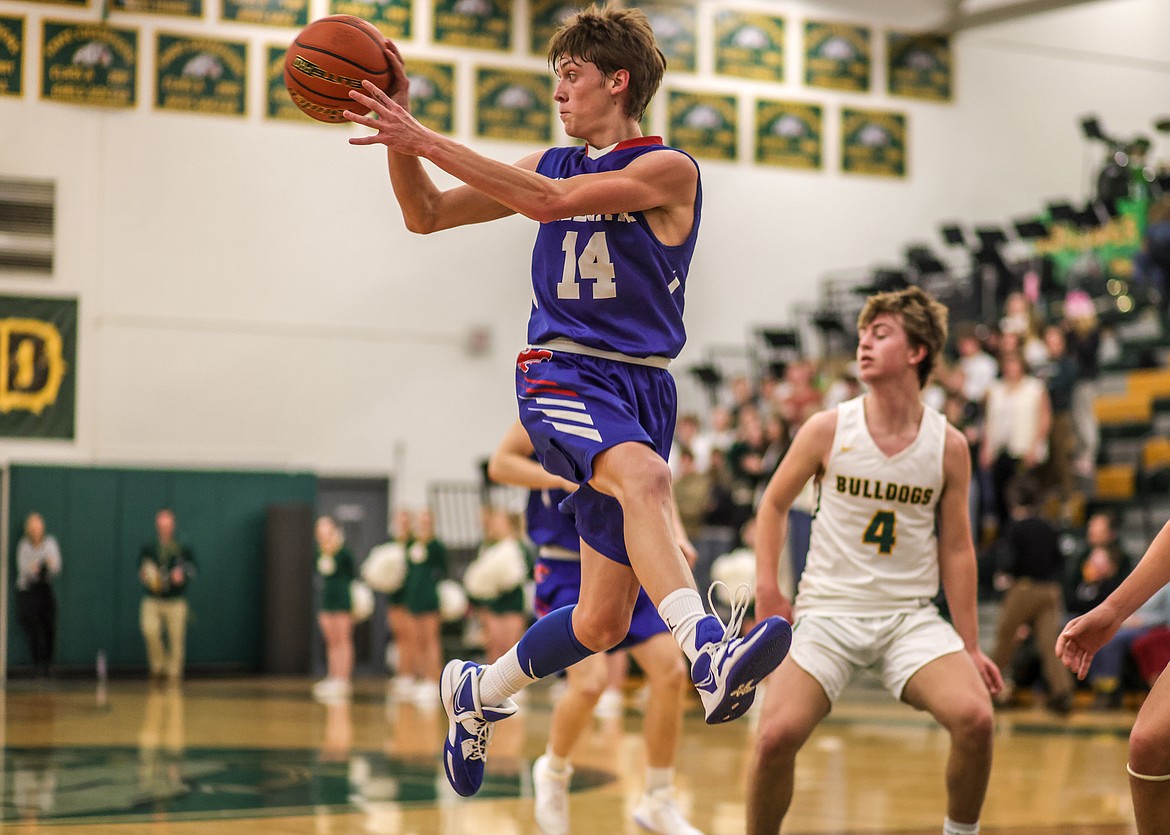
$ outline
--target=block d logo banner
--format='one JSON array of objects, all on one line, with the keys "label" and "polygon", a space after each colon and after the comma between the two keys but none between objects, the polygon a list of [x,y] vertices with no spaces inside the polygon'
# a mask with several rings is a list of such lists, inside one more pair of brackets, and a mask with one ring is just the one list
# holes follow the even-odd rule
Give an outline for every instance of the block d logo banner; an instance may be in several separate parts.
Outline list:
[{"label": "block d logo banner", "polygon": [[60,299],[0,296],[0,437],[74,438],[77,318],[77,299]]}]

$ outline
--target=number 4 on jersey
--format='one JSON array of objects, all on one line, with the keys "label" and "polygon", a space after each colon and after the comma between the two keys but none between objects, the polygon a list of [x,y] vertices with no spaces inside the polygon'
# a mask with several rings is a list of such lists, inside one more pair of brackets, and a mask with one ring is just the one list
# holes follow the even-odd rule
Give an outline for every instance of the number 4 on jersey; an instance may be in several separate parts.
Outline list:
[{"label": "number 4 on jersey", "polygon": [[893,511],[883,510],[875,512],[862,537],[863,543],[877,545],[879,555],[890,555],[896,542],[896,516]]},{"label": "number 4 on jersey", "polygon": [[616,295],[615,272],[608,248],[604,231],[595,232],[589,239],[581,255],[576,257],[576,246],[578,235],[577,231],[566,231],[562,246],[565,256],[562,278],[557,287],[557,294],[559,299],[579,299],[581,290],[579,281],[583,279],[593,280],[592,299],[614,298]]}]

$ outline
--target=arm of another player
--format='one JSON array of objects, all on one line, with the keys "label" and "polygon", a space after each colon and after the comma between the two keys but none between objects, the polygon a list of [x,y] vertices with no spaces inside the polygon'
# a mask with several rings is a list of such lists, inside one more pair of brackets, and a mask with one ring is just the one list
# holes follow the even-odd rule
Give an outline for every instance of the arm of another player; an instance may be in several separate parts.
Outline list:
[{"label": "arm of another player", "polygon": [[524,487],[531,490],[558,489],[574,492],[578,485],[546,471],[532,456],[534,447],[522,423],[518,419],[510,427],[488,461],[488,476],[494,482]]},{"label": "arm of another player", "polygon": [[977,566],[968,513],[968,496],[971,472],[969,448],[963,434],[948,424],[944,452],[944,484],[938,507],[938,556],[942,583],[953,624],[985,684],[993,696],[1003,689],[1002,676],[995,664],[980,650],[978,634],[977,593]]},{"label": "arm of another player", "polygon": [[398,159],[402,156],[425,158],[501,206],[542,223],[583,214],[611,214],[659,209],[685,210],[693,207],[697,191],[698,169],[683,153],[668,151],[644,154],[621,170],[583,175],[557,180],[539,174],[534,170],[541,154],[531,156],[514,165],[492,160],[416,122],[400,103],[369,82],[362,82],[365,92],[351,91],[350,97],[378,115],[376,119],[346,110],[346,119],[377,131],[371,135],[348,140],[355,145],[384,144],[391,149],[391,177],[402,179],[402,192],[397,179],[394,186],[398,197],[427,202],[433,195],[406,194],[406,188],[424,187],[429,180],[417,161],[409,165]]},{"label": "arm of another player", "polygon": [[1097,607],[1085,614],[1070,621],[1058,637],[1055,651],[1065,665],[1081,679],[1086,676],[1093,656],[1116,632],[1120,626],[1140,606],[1170,581],[1170,522],[1167,522],[1151,544],[1137,566],[1125,581]]},{"label": "arm of another player", "polygon": [[777,614],[788,619],[792,618],[792,602],[783,595],[779,586],[779,563],[787,533],[788,511],[808,481],[822,471],[835,436],[837,415],[834,409],[817,413],[801,426],[776,471],[771,478],[759,502],[756,520],[756,611],[758,619]]}]

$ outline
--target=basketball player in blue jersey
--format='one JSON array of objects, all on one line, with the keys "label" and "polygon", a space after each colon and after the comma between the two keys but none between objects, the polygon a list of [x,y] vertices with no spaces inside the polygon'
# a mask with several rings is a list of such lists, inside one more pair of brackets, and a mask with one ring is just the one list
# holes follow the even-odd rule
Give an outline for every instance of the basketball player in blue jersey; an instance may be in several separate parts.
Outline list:
[{"label": "basketball player in blue jersey", "polygon": [[[796,754],[857,672],[871,668],[895,697],[931,714],[950,733],[951,747],[946,773],[947,809],[943,832],[949,835],[977,834],[992,761],[993,714],[991,696],[1003,688],[999,670],[979,648],[976,603],[976,561],[967,512],[970,460],[966,439],[939,412],[922,404],[920,394],[946,341],[947,309],[917,287],[870,297],[859,317],[857,359],[866,394],[815,415],[802,426],[761,499],[757,517],[757,613],[792,612],[777,583],[777,562],[786,533],[787,510],[810,479],[816,479],[818,498],[806,567],[798,586],[792,652],[770,679],[759,726],[756,764],[749,793],[748,833],[776,835],[792,800]],[[941,580],[954,625],[946,623],[933,604]]]},{"label": "basketball player in blue jersey", "polygon": [[[387,145],[391,183],[409,230],[424,233],[520,214],[540,222],[532,257],[533,303],[528,330],[529,348],[518,356],[516,378],[520,417],[546,470],[581,486],[570,498],[582,543],[581,601],[540,618],[513,649],[489,666],[455,660],[446,667],[440,687],[450,726],[443,754],[447,775],[458,794],[473,795],[481,784],[492,724],[516,712],[511,696],[527,685],[619,643],[626,636],[640,585],[646,590],[688,658],[709,724],[733,720],[750,708],[756,684],[782,661],[792,636],[787,621],[773,616],[740,639],[734,611],[729,629],[706,610],[673,531],[670,471],[666,463],[675,421],[676,391],[666,366],[684,345],[683,296],[702,209],[698,167],[690,156],[642,134],[638,123],[664,72],[665,60],[642,11],[593,7],[570,17],[550,42],[549,61],[557,76],[554,95],[565,131],[585,144],[533,154],[512,165],[491,160],[419,124],[409,113],[408,83],[398,51],[387,41],[387,55],[394,72],[393,97],[369,85],[350,95],[377,118],[346,111],[346,118],[375,131],[350,143]],[[441,192],[422,168],[423,157],[466,184]]]},{"label": "basketball player in blue jersey", "polygon": [[[681,729],[685,668],[681,655],[664,622],[643,590],[635,603],[628,634],[618,647],[628,648],[646,675],[649,690],[643,725],[647,766],[645,792],[632,814],[645,830],[672,835],[702,835],[684,817],[673,796],[674,763]],[[573,517],[560,511],[559,503],[578,488],[576,484],[547,472],[533,457],[534,448],[523,425],[517,421],[507,432],[489,461],[488,476],[494,481],[528,488],[530,492],[526,511],[527,535],[539,548],[535,569],[537,617],[542,617],[579,601],[581,581],[580,543]],[[566,669],[568,688],[553,709],[546,752],[533,763],[533,790],[536,821],[545,835],[564,835],[569,832],[568,790],[573,769],[568,759],[607,683],[606,657],[598,653]],[[693,563],[693,552],[678,519],[679,540]]]}]

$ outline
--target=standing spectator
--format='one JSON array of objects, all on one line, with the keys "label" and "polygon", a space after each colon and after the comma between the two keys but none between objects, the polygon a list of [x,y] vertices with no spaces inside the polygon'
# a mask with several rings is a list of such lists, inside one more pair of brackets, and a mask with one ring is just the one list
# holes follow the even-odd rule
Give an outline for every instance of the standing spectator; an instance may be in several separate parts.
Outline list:
[{"label": "standing spectator", "polygon": [[1004,314],[1000,321],[1000,330],[1004,335],[1015,334],[1019,340],[1019,347],[1027,366],[1034,368],[1046,360],[1048,353],[1045,343],[1039,332],[1038,319],[1034,308],[1023,292],[1017,291],[1009,293],[1005,301]]},{"label": "standing spectator", "polygon": [[49,675],[54,653],[56,616],[56,604],[51,580],[61,573],[62,563],[60,551],[56,538],[47,534],[43,517],[35,512],[29,514],[25,522],[25,536],[19,541],[17,551],[16,611],[18,620],[26,636],[33,665],[38,676],[45,677]]},{"label": "standing spectator", "polygon": [[1005,490],[1008,483],[1016,474],[1029,473],[1048,459],[1048,438],[1051,421],[1051,412],[1044,384],[1037,378],[1028,374],[1019,352],[1008,352],[1001,356],[1002,378],[994,383],[988,391],[980,466],[991,473],[991,483],[999,535],[1004,533],[1009,517]]},{"label": "standing spectator", "polygon": [[1067,296],[1064,308],[1064,325],[1069,353],[1076,359],[1078,376],[1073,395],[1072,413],[1077,440],[1076,470],[1082,477],[1091,475],[1095,467],[1099,445],[1099,428],[1094,408],[1099,372],[1099,354],[1101,343],[1101,331],[1092,299],[1082,291],[1072,291]]},{"label": "standing spectator", "polygon": [[1058,324],[1045,327],[1044,338],[1049,358],[1037,371],[1037,376],[1045,382],[1052,413],[1052,421],[1049,437],[1049,462],[1046,481],[1057,489],[1061,501],[1063,518],[1072,519],[1071,502],[1074,489],[1074,459],[1076,452],[1076,431],[1072,413],[1074,393],[1078,376],[1076,360],[1068,353],[1065,332]]},{"label": "standing spectator", "polygon": [[674,440],[668,460],[673,476],[677,478],[680,470],[679,454],[681,449],[686,448],[691,453],[693,466],[699,472],[706,472],[709,465],[710,448],[706,449],[702,457],[697,453],[696,444],[699,439],[701,425],[698,415],[691,413],[683,413],[678,419],[676,426]]},{"label": "standing spectator", "polygon": [[1133,257],[1134,283],[1145,287],[1152,303],[1156,305],[1164,318],[1170,308],[1170,193],[1164,195],[1149,206],[1141,250]]},{"label": "standing spectator", "polygon": [[355,562],[352,555],[344,545],[344,533],[330,516],[320,516],[316,522],[315,533],[318,550],[316,572],[321,584],[320,608],[318,620],[326,645],[327,677],[313,686],[313,697],[323,701],[345,699],[350,696],[354,654],[352,630],[353,626],[351,584],[355,577]]},{"label": "standing spectator", "polygon": [[416,538],[407,549],[407,570],[404,586],[404,600],[410,621],[409,631],[415,644],[412,654],[415,660],[415,669],[406,671],[418,681],[415,696],[417,703],[431,707],[437,703],[439,696],[439,676],[442,669],[438,585],[447,575],[447,551],[444,543],[435,537],[434,518],[428,508],[416,512],[413,529]]},{"label": "standing spectator", "polygon": [[731,401],[729,405],[733,422],[738,423],[742,413],[745,409],[750,409],[759,413],[759,403],[756,392],[749,377],[745,374],[738,374],[731,379],[729,386]]},{"label": "standing spectator", "polygon": [[741,411],[736,441],[731,446],[727,453],[727,463],[731,477],[732,499],[735,509],[733,525],[737,531],[752,517],[757,492],[767,481],[771,474],[765,467],[765,458],[769,450],[769,443],[757,409],[745,406]]},{"label": "standing spectator", "polygon": [[962,372],[963,387],[961,392],[968,401],[977,404],[982,404],[991,385],[995,380],[999,372],[999,367],[994,357],[987,353],[973,330],[968,330],[957,335],[957,346],[959,354],[958,365]]},{"label": "standing spectator", "polygon": [[[1020,477],[1012,481],[1008,488],[1012,519],[1002,543],[1002,562],[996,578],[996,589],[1007,590],[999,612],[995,647],[990,659],[1002,670],[1009,670],[1021,626],[1029,627],[1038,647],[1047,688],[1047,705],[1056,713],[1067,714],[1071,708],[1073,684],[1071,675],[1047,648],[1054,645],[1063,621],[1063,592],[1064,560],[1059,533],[1052,524],[1038,514],[1040,495],[1034,479]],[[995,702],[1004,707],[1013,701],[1015,683],[1009,680]]]},{"label": "standing spectator", "polygon": [[[196,571],[193,552],[176,538],[176,519],[172,510],[163,508],[155,516],[156,540],[143,546],[139,556],[139,577],[146,591],[140,610],[140,626],[146,645],[151,677],[155,680],[165,679],[174,684],[180,683],[184,670],[185,638],[189,609],[185,594],[187,586]],[[168,642],[163,642],[164,623]]]}]

